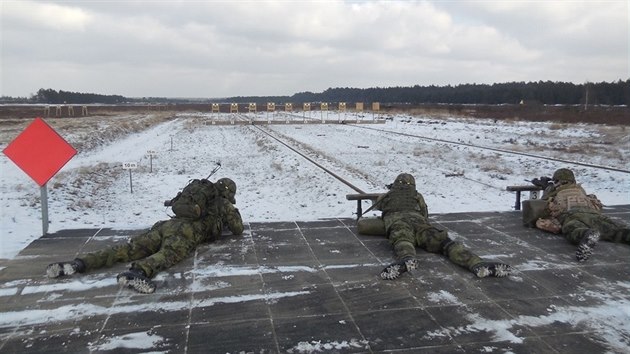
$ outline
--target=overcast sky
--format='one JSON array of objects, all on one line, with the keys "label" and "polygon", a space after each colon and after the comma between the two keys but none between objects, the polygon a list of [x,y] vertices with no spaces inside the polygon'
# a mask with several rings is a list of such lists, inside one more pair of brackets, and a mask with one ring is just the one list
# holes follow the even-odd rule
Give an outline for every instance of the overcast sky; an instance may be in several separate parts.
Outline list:
[{"label": "overcast sky", "polygon": [[103,1],[24,1],[0,0],[1,51],[0,96],[29,96],[41,88],[136,97],[210,97],[288,95],[304,91],[320,92],[331,87],[377,87],[552,80],[578,83],[625,80],[629,78],[629,0],[599,1],[481,1],[467,0],[433,1],[148,1],[111,0]]}]

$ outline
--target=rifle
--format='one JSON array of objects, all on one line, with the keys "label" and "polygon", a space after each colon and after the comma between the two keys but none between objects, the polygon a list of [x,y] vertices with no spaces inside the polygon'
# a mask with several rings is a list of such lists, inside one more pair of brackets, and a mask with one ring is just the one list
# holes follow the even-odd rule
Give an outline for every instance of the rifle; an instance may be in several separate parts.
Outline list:
[{"label": "rifle", "polygon": [[[362,213],[360,214],[362,215],[358,215],[357,220],[367,213],[371,211],[376,207],[382,202],[382,199],[377,199],[377,201],[372,204],[372,206]],[[392,188],[393,184],[392,182],[391,184],[387,184],[385,187],[389,190]],[[385,194],[384,192],[383,194]]]},{"label": "rifle", "polygon": [[357,220],[361,218],[364,215],[372,210],[378,205],[381,203],[382,199],[381,199],[379,200],[378,200],[374,203],[373,203],[371,207],[370,207],[362,213],[357,218]]},{"label": "rifle", "polygon": [[221,164],[219,160],[218,162],[217,160],[215,168],[211,171],[211,173],[205,178],[208,179],[221,168]]},{"label": "rifle", "polygon": [[553,180],[549,177],[548,177],[542,176],[544,177],[536,178],[535,178],[531,180],[524,180],[531,183],[536,186],[540,187],[544,190],[545,189],[551,184],[553,184]]}]

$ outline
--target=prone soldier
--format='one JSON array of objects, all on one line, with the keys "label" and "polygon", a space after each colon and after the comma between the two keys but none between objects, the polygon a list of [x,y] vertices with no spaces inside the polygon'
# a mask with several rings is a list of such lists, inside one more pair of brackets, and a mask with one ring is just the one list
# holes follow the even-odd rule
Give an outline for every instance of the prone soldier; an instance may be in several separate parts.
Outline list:
[{"label": "prone soldier", "polygon": [[[512,267],[503,263],[486,261],[465,248],[463,244],[451,239],[446,230],[439,229],[431,225],[428,220],[428,208],[423,197],[416,189],[415,180],[413,176],[405,172],[397,176],[393,184],[388,186],[390,190],[378,198],[374,205],[376,209],[382,211],[382,219],[368,219],[359,220],[359,230],[370,228],[380,230],[386,234],[389,239],[398,260],[385,268],[381,273],[381,279],[395,279],[405,272],[418,268],[419,264],[416,258],[416,246],[432,253],[441,253],[454,263],[467,269],[480,278],[491,276],[496,277],[503,277],[509,275]],[[382,220],[380,226],[378,220]]]},{"label": "prone soldier", "polygon": [[[176,216],[168,220],[157,222],[147,231],[131,238],[128,242],[98,251],[81,255],[71,261],[54,263],[47,266],[46,273],[49,278],[54,278],[106,267],[110,267],[119,262],[132,262],[129,270],[121,273],[117,277],[117,281],[120,285],[128,287],[140,293],[153,293],[157,287],[151,279],[159,272],[179,263],[195,250],[201,243],[214,241],[222,235],[224,225],[235,235],[241,235],[244,228],[239,210],[225,197],[219,196],[204,202],[201,215],[192,217]],[[233,197],[236,190],[235,183],[232,189],[226,188],[224,193]]]},{"label": "prone soldier", "polygon": [[595,194],[587,194],[580,184],[576,183],[575,175],[570,169],[562,168],[555,171],[551,179],[552,183],[545,189],[542,200],[546,202],[545,206],[535,223],[536,227],[542,230],[556,234],[561,234],[571,243],[577,245],[576,258],[580,263],[589,259],[592,254],[594,248],[600,239],[611,242],[630,244],[630,228],[606,216],[601,213],[603,206]]}]

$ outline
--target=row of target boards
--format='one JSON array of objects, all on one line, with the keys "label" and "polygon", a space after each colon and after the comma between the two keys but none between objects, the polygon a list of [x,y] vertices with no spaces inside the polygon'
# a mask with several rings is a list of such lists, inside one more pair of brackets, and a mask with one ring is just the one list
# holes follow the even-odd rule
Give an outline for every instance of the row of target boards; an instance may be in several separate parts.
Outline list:
[{"label": "row of target boards", "polygon": [[[335,110],[333,105],[329,105],[328,103],[323,102],[318,104],[308,103],[303,103],[302,108],[305,111],[309,111],[318,108],[322,111],[333,110],[342,111],[346,111],[348,107],[346,102],[338,102]],[[293,103],[286,103],[283,105],[278,105],[275,103],[271,102],[266,104],[266,110],[271,113],[277,109],[283,110],[280,108],[284,106],[284,111],[290,112],[294,110]],[[239,103],[230,103],[230,113],[239,113]],[[258,103],[249,103],[247,106],[249,112],[257,112],[258,108]],[[355,105],[354,110],[360,112],[365,110],[365,106],[363,102],[357,102]],[[373,102],[371,105],[371,110],[376,112],[380,110],[380,102]],[[220,104],[216,103],[212,103],[212,112],[220,112]]]}]

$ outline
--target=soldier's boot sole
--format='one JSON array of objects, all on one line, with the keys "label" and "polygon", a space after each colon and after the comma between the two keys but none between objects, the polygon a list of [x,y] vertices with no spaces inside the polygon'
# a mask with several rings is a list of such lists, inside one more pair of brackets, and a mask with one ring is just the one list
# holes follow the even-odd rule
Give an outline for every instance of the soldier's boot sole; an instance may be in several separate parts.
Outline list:
[{"label": "soldier's boot sole", "polygon": [[596,245],[600,239],[600,232],[593,230],[589,230],[581,241],[576,252],[576,258],[578,262],[584,262],[588,260],[592,255],[593,249]]},{"label": "soldier's boot sole", "polygon": [[150,279],[144,276],[131,272],[123,272],[117,276],[117,281],[120,286],[127,287],[134,290],[139,293],[148,294],[155,292],[157,286]]},{"label": "soldier's boot sole", "polygon": [[47,277],[52,278],[56,278],[64,276],[69,275],[75,274],[77,271],[76,267],[72,263],[66,262],[61,262],[57,263],[53,263],[48,265],[46,271]]},{"label": "soldier's boot sole", "polygon": [[491,277],[505,277],[511,274],[512,270],[512,267],[506,264],[501,263],[497,263],[483,262],[473,268],[473,272],[476,276],[480,278]]},{"label": "soldier's boot sole", "polygon": [[380,275],[382,279],[387,280],[393,280],[398,278],[404,273],[418,268],[419,264],[417,260],[412,258],[410,258],[397,262],[391,264],[382,271]]}]

